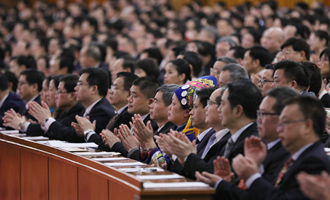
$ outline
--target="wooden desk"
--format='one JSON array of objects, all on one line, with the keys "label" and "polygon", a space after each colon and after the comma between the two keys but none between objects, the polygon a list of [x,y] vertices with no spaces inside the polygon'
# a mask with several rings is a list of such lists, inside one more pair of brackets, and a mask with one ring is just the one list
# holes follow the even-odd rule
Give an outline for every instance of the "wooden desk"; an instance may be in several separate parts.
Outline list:
[{"label": "wooden desk", "polygon": [[[118,199],[122,200],[131,199],[210,199],[215,190],[209,187],[205,188],[163,188],[147,189],[143,188],[143,183],[140,179],[136,178],[136,173],[125,173],[113,167],[109,167],[101,163],[60,149],[0,133],[0,200],[14,200],[18,199],[27,200],[31,199],[68,200],[74,199],[85,200],[96,199],[100,200],[105,199]],[[184,182],[191,181],[185,178],[162,181]],[[171,172],[157,172],[157,173],[172,174]]]}]

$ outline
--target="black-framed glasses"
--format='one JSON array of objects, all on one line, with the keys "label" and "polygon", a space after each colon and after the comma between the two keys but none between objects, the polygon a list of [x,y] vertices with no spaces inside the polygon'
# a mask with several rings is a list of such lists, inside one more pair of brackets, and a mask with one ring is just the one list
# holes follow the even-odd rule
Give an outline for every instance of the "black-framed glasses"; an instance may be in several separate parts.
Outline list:
[{"label": "black-framed glasses", "polygon": [[261,119],[262,119],[266,116],[278,116],[281,114],[279,113],[273,113],[265,112],[258,110],[257,113],[257,117]]},{"label": "black-framed glasses", "polygon": [[217,105],[218,107],[218,104],[217,103],[210,100],[207,100],[207,106],[213,105]]},{"label": "black-framed glasses", "polygon": [[262,87],[265,83],[269,82],[272,83],[275,81],[263,79],[259,79],[258,83],[262,85]]},{"label": "black-framed glasses", "polygon": [[279,121],[279,123],[277,125],[277,129],[278,129],[285,126],[289,124],[301,122],[305,122],[307,120],[303,119],[299,119],[301,120],[293,120]]}]

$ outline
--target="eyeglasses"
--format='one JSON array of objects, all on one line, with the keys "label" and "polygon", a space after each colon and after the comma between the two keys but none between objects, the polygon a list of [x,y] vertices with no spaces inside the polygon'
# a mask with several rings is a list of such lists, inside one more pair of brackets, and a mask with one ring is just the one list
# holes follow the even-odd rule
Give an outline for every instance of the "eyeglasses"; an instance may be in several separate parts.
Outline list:
[{"label": "eyeglasses", "polygon": [[210,72],[214,74],[218,74],[218,76],[221,72],[219,69],[215,68],[210,68]]},{"label": "eyeglasses", "polygon": [[90,85],[87,83],[77,82],[77,85],[76,86],[80,87],[84,85]]},{"label": "eyeglasses", "polygon": [[213,104],[213,105],[217,105],[218,107],[218,104],[217,103],[210,100],[207,100],[207,106],[209,106]]},{"label": "eyeglasses", "polygon": [[261,84],[262,87],[265,83],[269,82],[273,83],[274,81],[263,79],[259,79],[258,83]]},{"label": "eyeglasses", "polygon": [[260,119],[262,119],[266,116],[278,116],[281,114],[279,113],[273,113],[263,112],[259,110],[257,112],[257,117]]},{"label": "eyeglasses", "polygon": [[280,121],[277,125],[277,129],[282,128],[285,126],[287,126],[289,124],[301,122],[307,121],[305,119],[301,119],[299,120],[293,120],[289,121],[291,120],[284,121]]},{"label": "eyeglasses", "polygon": [[321,63],[325,62],[329,62],[329,59],[327,58],[323,58],[325,59],[320,59],[317,61]]}]

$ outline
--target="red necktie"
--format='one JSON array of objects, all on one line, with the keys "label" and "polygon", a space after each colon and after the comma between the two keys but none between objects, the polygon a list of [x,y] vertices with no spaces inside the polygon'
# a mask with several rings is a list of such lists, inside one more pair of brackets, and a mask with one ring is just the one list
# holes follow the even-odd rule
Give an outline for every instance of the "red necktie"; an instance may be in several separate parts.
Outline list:
[{"label": "red necktie", "polygon": [[288,169],[290,165],[293,161],[292,157],[291,159],[290,157],[285,163],[282,168],[278,176],[277,180],[275,184],[275,187],[277,187],[281,181],[284,175]]}]

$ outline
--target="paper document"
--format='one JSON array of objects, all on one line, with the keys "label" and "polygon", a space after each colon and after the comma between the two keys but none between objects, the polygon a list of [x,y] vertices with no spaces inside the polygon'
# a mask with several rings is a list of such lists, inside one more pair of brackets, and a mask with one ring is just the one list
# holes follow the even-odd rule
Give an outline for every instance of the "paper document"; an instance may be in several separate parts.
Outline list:
[{"label": "paper document", "polygon": [[145,163],[137,162],[120,163],[115,162],[117,163],[104,163],[105,165],[114,167],[129,166],[142,166],[146,165]]},{"label": "paper document", "polygon": [[169,175],[139,175],[136,177],[142,180],[150,180],[165,179],[171,179],[182,178],[184,177],[177,174],[173,174]]},{"label": "paper document", "polygon": [[154,172],[160,172],[164,171],[163,169],[155,167],[150,167],[152,168],[120,168],[119,170],[123,172],[139,172],[137,171],[149,173]]},{"label": "paper document", "polygon": [[143,187],[146,188],[175,188],[182,187],[186,188],[197,187],[206,187],[204,188],[210,187],[209,185],[201,182],[180,182],[162,183],[157,183],[145,182],[144,184],[143,182]]},{"label": "paper document", "polygon": [[330,148],[324,148],[325,152],[330,153]]},{"label": "paper document", "polygon": [[79,148],[77,147],[86,148],[90,147],[93,148],[97,148],[98,146],[97,144],[90,142],[92,143],[68,143],[61,141],[48,141],[48,144],[51,146],[63,148],[68,147],[74,147]]},{"label": "paper document", "polygon": [[83,152],[75,153],[76,155],[85,156],[103,156],[116,155],[120,155],[120,153],[114,152],[105,152],[101,151],[103,152]]},{"label": "paper document", "polygon": [[26,137],[22,137],[22,139],[24,139],[36,141],[40,141],[49,140],[49,138],[48,137],[40,136],[28,136]]},{"label": "paper document", "polygon": [[92,158],[92,160],[97,161],[112,161],[125,160],[129,160],[129,158],[119,157],[111,157],[109,158]]},{"label": "paper document", "polygon": [[1,130],[0,132],[4,134],[17,134],[20,132],[17,130]]}]

